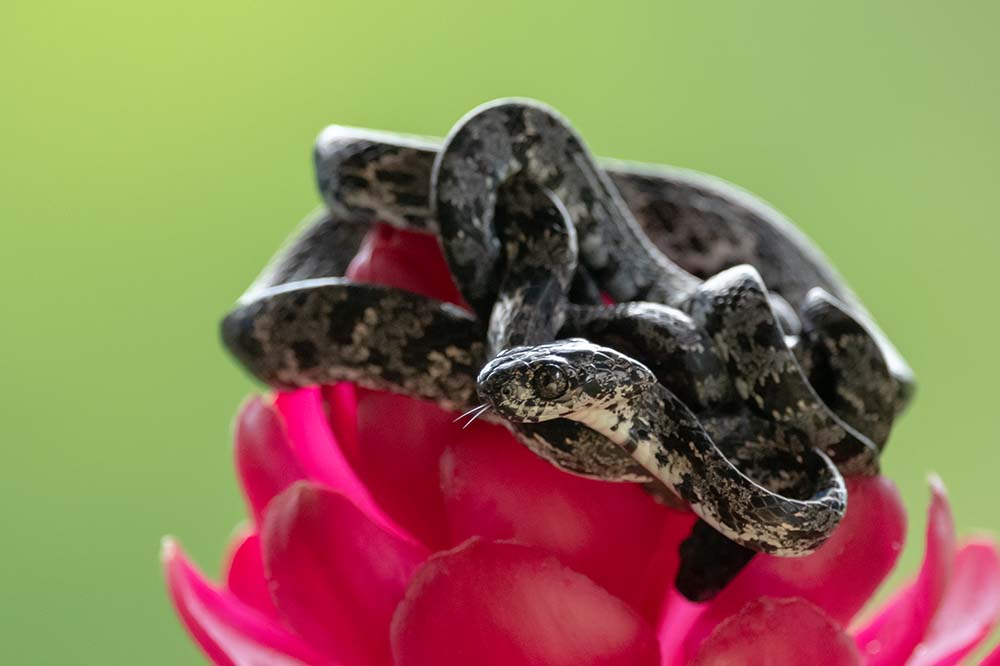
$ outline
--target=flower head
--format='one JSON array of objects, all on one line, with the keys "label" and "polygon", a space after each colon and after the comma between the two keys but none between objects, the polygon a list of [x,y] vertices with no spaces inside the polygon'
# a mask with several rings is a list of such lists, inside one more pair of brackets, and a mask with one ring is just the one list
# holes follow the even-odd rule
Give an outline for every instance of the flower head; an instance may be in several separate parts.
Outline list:
[{"label": "flower head", "polygon": [[[709,604],[685,601],[672,585],[678,568],[678,547],[694,524],[694,515],[659,505],[639,487],[568,476],[530,453],[502,428],[479,421],[464,429],[438,407],[404,397],[339,384],[248,399],[236,420],[235,461],[251,520],[233,539],[221,585],[207,582],[172,539],[165,542],[163,558],[170,595],[188,631],[214,663],[226,666],[379,666],[561,664],[852,664],[925,666],[958,663],[988,634],[1000,616],[1000,557],[992,540],[975,539],[957,543],[944,487],[932,481],[924,560],[918,575],[884,605],[859,619],[862,609],[896,562],[904,540],[905,517],[898,491],[886,477],[849,479],[849,511],[831,539],[812,555],[800,558],[758,557]],[[455,302],[459,299],[431,239],[379,227],[351,267],[351,278],[398,286]],[[1000,663],[997,653],[985,663]]]}]

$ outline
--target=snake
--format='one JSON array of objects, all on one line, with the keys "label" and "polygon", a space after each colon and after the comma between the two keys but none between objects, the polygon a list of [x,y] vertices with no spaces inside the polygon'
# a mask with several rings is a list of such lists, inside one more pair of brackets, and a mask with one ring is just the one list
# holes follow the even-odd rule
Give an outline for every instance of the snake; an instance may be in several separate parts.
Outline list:
[{"label": "snake", "polygon": [[[743,263],[757,268],[782,311],[799,310],[809,293],[818,288],[837,300],[870,336],[892,374],[893,416],[901,414],[912,400],[916,385],[914,372],[822,252],[787,218],[763,200],[735,185],[715,176],[677,167],[603,159],[598,161],[646,236],[670,260],[691,274],[703,279]],[[376,220],[398,228],[436,234],[439,228],[431,206],[431,172],[442,143],[437,139],[331,124],[318,135],[313,152],[317,186],[326,207],[327,223],[366,225]],[[795,328],[794,317],[783,321]]]},{"label": "snake", "polygon": [[[497,198],[505,184],[515,179],[527,180],[549,191],[564,207],[575,231],[581,263],[601,289],[617,301],[644,301],[670,305],[686,311],[712,336],[744,401],[804,432],[843,469],[851,474],[877,469],[878,449],[870,440],[837,417],[815,395],[787,344],[762,279],[752,266],[737,266],[704,281],[683,270],[657,249],[643,233],[617,191],[568,122],[544,104],[514,100],[501,100],[476,108],[457,123],[433,165],[434,213],[444,254],[463,296],[480,318],[487,320],[502,286],[500,279],[502,242],[496,228]],[[545,260],[545,247],[535,250]]]},{"label": "snake", "polygon": [[699,517],[725,537],[750,549],[785,556],[805,555],[823,543],[842,516],[847,502],[842,478],[833,463],[815,447],[804,447],[792,454],[822,490],[803,499],[781,496],[750,479],[720,451],[694,414],[642,364],[619,352],[577,338],[529,347],[510,348],[487,364],[478,376],[481,394],[495,412],[514,422],[540,422],[553,419],[566,419],[585,425],[623,448],[683,499]]},{"label": "snake", "polygon": [[[506,100],[478,108],[457,124],[442,149],[433,141],[338,127],[324,131],[316,143],[317,175],[328,207],[273,261],[223,321],[223,341],[251,373],[275,387],[290,387],[344,380],[434,401],[448,409],[474,408],[480,400],[531,449],[570,472],[618,481],[660,480],[690,505],[713,529],[696,528],[689,551],[700,552],[720,534],[754,551],[798,555],[819,546],[843,513],[845,497],[840,473],[873,473],[893,420],[913,395],[910,369],[822,256],[778,213],[732,186],[691,172],[595,161],[566,121],[544,105]],[[393,288],[355,283],[342,277],[368,226],[374,220],[438,235],[469,310]],[[605,401],[553,418],[523,418],[502,393],[490,393],[500,375],[526,380],[525,360],[543,349],[550,361],[560,346],[574,358],[602,359],[584,385],[604,387],[602,396],[633,390],[614,410]],[[493,363],[511,364],[513,345],[521,372],[496,374]],[[607,377],[641,377],[629,387],[606,384]],[[553,262],[553,253],[575,254],[565,262]],[[599,307],[602,294],[622,303]],[[570,267],[556,277],[550,268],[562,263]],[[734,560],[749,559],[740,549]]]},{"label": "snake", "polygon": [[[846,492],[838,469],[812,446],[797,452],[804,465],[807,455],[818,490],[809,499],[790,498],[768,490],[745,475],[722,453],[694,415],[647,367],[613,350],[571,340],[547,343],[560,326],[577,257],[570,242],[575,237],[580,259],[596,283],[615,298],[646,300],[689,309],[703,330],[718,337],[715,345],[737,378],[745,402],[753,389],[781,399],[766,408],[780,414],[821,447],[844,453],[845,427],[825,407],[815,409],[795,391],[807,381],[791,386],[780,373],[799,370],[770,305],[766,288],[754,291],[752,267],[734,268],[705,285],[657,251],[639,229],[617,193],[567,122],[546,107],[514,101],[502,101],[475,109],[456,125],[436,159],[432,173],[434,213],[445,256],[467,303],[489,323],[492,359],[477,379],[478,393],[494,411],[510,423],[536,424],[559,419],[583,426],[618,445],[721,534],[746,548],[790,556],[810,552],[826,539],[844,513]],[[571,367],[581,375],[575,408],[539,411],[538,406],[567,392]],[[873,465],[868,448],[860,436],[844,465]],[[748,333],[754,362],[744,364],[730,337]],[[773,334],[792,368],[759,359],[772,354]],[[524,358],[536,352],[548,360],[533,368]],[[627,359],[633,367],[619,367]]]}]

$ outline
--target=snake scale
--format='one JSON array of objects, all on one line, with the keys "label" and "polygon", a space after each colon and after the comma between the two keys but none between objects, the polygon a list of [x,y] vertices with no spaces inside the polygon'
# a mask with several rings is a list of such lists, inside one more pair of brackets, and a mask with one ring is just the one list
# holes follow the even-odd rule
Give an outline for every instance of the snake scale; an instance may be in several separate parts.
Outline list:
[{"label": "snake scale", "polygon": [[[702,520],[683,547],[678,586],[691,599],[709,598],[758,551],[795,557],[812,551],[826,540],[847,508],[843,474],[874,474],[894,420],[913,396],[913,373],[822,255],[780,214],[733,185],[684,170],[595,161],[568,122],[547,106],[527,100],[500,100],[475,109],[457,123],[443,144],[413,137],[331,126],[319,136],[315,152],[318,184],[327,206],[267,267],[221,324],[227,347],[252,374],[272,386],[286,388],[346,380],[427,400],[503,423],[530,449],[568,472],[615,481],[645,482],[660,497],[689,506]],[[376,221],[436,235],[467,309],[389,287],[357,283],[343,277],[369,226]]]}]

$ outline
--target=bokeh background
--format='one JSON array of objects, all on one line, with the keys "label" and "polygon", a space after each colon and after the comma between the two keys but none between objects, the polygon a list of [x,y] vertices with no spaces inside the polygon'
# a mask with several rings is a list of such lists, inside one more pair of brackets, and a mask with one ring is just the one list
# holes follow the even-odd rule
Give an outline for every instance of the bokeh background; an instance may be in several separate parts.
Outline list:
[{"label": "bokeh background", "polygon": [[[933,469],[947,481],[961,530],[1000,529],[997,376],[998,175],[1000,171],[1000,44],[995,36],[1000,4],[984,1],[708,2],[442,2],[394,3],[87,0],[7,0],[0,27],[0,441],[0,663],[173,665],[201,661],[171,614],[159,575],[157,551],[161,535],[174,532],[209,572],[216,573],[227,535],[244,514],[230,462],[229,419],[253,385],[221,351],[215,323],[302,216],[317,204],[310,162],[313,137],[328,122],[442,136],[461,114],[484,100],[510,95],[540,97],[568,115],[597,154],[692,167],[727,178],[763,196],[795,220],[832,258],[919,374],[920,396],[889,442],[884,468],[901,487],[912,516],[911,545],[921,542],[926,474]],[[895,580],[916,570],[920,554],[910,547]]]}]

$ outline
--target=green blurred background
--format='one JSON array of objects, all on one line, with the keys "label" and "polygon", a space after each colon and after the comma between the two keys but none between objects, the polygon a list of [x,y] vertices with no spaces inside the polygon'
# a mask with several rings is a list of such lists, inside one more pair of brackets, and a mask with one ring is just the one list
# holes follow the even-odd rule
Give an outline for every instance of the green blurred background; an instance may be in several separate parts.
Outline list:
[{"label": "green blurred background", "polygon": [[[1000,45],[995,36],[1000,4],[983,2],[580,2],[250,3],[221,0],[168,2],[14,0],[5,4],[0,30],[0,123],[4,135],[0,165],[0,437],[4,453],[0,474],[0,663],[176,665],[201,661],[172,616],[159,575],[157,553],[160,535],[173,532],[214,576],[227,535],[244,514],[230,462],[229,426],[235,408],[253,386],[219,348],[215,323],[302,216],[318,203],[310,163],[313,136],[328,122],[438,135],[475,104],[507,94],[541,98],[567,114],[599,155],[693,167],[727,178],[765,197],[795,220],[833,259],[919,374],[920,396],[890,442],[884,468],[901,486],[913,520],[911,545],[921,539],[928,470],[937,470],[948,484],[961,530],[1000,528],[998,465],[996,274],[1000,233],[995,219],[1000,152]],[[915,569],[920,553],[910,547],[895,580]]]}]

